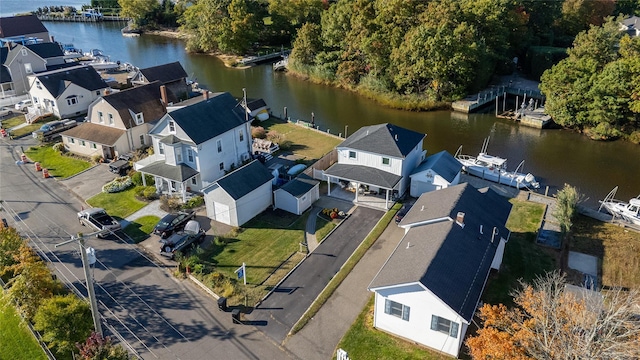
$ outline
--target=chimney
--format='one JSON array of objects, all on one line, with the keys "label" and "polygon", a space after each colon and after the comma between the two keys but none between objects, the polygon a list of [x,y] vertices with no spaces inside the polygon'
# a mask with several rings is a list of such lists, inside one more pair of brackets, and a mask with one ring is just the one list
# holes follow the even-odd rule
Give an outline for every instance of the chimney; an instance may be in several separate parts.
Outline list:
[{"label": "chimney", "polygon": [[160,91],[161,99],[164,105],[166,106],[168,103],[167,92],[165,84],[160,86]]},{"label": "chimney", "polygon": [[208,100],[209,98],[209,92],[208,90],[204,90],[203,95],[204,100]]},{"label": "chimney", "polygon": [[464,227],[464,219],[465,213],[463,212],[458,212],[456,218],[456,223],[462,227],[463,229]]}]

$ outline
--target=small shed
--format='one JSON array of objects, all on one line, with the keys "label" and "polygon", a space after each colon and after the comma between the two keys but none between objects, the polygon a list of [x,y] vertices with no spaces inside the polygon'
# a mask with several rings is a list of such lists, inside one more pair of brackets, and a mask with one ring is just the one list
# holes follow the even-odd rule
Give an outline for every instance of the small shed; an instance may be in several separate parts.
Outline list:
[{"label": "small shed", "polygon": [[422,194],[426,192],[442,189],[459,183],[462,168],[462,164],[449,153],[445,150],[428,157],[411,173],[410,178],[411,182],[410,189],[410,195],[417,198]]},{"label": "small shed", "polygon": [[309,208],[315,201],[319,199],[319,181],[312,178],[305,174],[301,174],[280,188],[274,191],[274,208],[279,208],[297,215],[301,214]]},{"label": "small shed", "polygon": [[273,176],[267,168],[257,159],[250,163],[224,176],[202,190],[204,197],[207,215],[211,219],[233,226],[241,226],[272,205],[272,182]]}]

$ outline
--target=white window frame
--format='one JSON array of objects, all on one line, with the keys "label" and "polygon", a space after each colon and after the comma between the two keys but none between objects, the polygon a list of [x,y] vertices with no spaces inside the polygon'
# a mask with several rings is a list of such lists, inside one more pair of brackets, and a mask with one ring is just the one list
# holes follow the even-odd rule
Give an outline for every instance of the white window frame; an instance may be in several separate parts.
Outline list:
[{"label": "white window frame", "polygon": [[[386,166],[390,166],[390,158],[386,157],[382,157],[382,165]],[[386,164],[385,162],[386,160]]]},{"label": "white window frame", "polygon": [[71,137],[67,137],[69,143],[74,144],[75,144],[75,139]]},{"label": "white window frame", "polygon": [[430,325],[431,330],[449,335],[451,337],[456,338],[458,337],[459,325],[458,323],[436,315],[434,313],[431,320],[431,327]]},{"label": "white window frame", "polygon": [[191,163],[195,162],[194,161],[193,150],[191,149],[187,149],[187,151],[188,161]]},{"label": "white window frame", "polygon": [[24,63],[25,72],[28,74],[32,74],[33,72],[32,68],[31,63]]},{"label": "white window frame", "polygon": [[92,149],[97,149],[97,147],[96,143],[94,143],[92,142],[90,146]]},{"label": "white window frame", "polygon": [[173,120],[169,120],[168,126],[169,128],[169,132],[171,133],[175,133],[176,131],[175,126],[175,122]]},{"label": "white window frame", "polygon": [[98,122],[100,123],[104,123],[104,115],[102,111],[98,111]]},{"label": "white window frame", "polygon": [[86,147],[86,142],[83,140],[79,140],[80,147],[81,146]]},{"label": "white window frame", "polygon": [[385,305],[384,310],[385,314],[391,315],[399,318],[406,321],[409,321],[410,311],[410,307],[395,301],[385,298]]},{"label": "white window frame", "polygon": [[164,148],[163,143],[158,143],[158,150],[159,154],[164,155]]},{"label": "white window frame", "polygon": [[114,117],[112,113],[108,113],[108,118],[109,122],[108,124],[112,126],[114,125]]},{"label": "white window frame", "polygon": [[140,143],[142,146],[146,145],[145,136],[144,134],[141,134],[139,138],[140,139]]},{"label": "white window frame", "polygon": [[222,152],[222,141],[223,140],[219,139],[216,141],[217,147],[217,152],[220,153]]},{"label": "white window frame", "polygon": [[191,178],[191,184],[193,185],[197,185],[197,180],[195,176]]},{"label": "white window frame", "polygon": [[180,151],[177,151],[176,154],[176,163],[182,163],[182,155]]},{"label": "white window frame", "polygon": [[143,113],[139,113],[135,114],[135,119],[136,125],[140,125],[144,123],[144,120]]},{"label": "white window frame", "polygon": [[357,153],[354,151],[349,151],[348,154],[348,158],[351,159],[357,159]]},{"label": "white window frame", "polygon": [[72,96],[66,99],[69,106],[76,105],[78,103],[77,96]]}]

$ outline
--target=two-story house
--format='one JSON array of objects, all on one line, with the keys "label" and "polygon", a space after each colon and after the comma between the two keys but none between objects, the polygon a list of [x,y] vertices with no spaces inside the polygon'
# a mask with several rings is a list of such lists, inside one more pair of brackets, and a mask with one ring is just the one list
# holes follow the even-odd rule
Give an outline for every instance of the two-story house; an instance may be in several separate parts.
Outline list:
[{"label": "two-story house", "polygon": [[89,105],[108,91],[109,87],[95,69],[89,66],[78,66],[32,74],[28,78],[29,93],[35,109],[42,113],[51,113],[60,118],[75,117],[87,113]]},{"label": "two-story house", "polygon": [[159,81],[163,86],[164,84],[169,91],[168,102],[175,103],[179,101],[188,99],[191,91],[190,85],[187,82],[187,73],[179,62],[174,62],[152,67],[139,69],[137,73],[132,78],[131,83],[134,85],[141,85],[155,81]]},{"label": "two-story house", "polygon": [[337,146],[338,161],[324,172],[329,184],[328,194],[331,195],[331,183],[339,183],[346,187],[355,189],[355,202],[358,202],[358,190],[366,186],[369,190],[384,195],[386,209],[391,206],[390,200],[395,196],[402,196],[409,188],[409,176],[416,167],[424,160],[426,152],[423,148],[423,141],[426,135],[391,124],[387,123],[362,127]]},{"label": "two-story house", "polygon": [[222,177],[229,171],[240,166],[251,158],[251,141],[250,124],[246,121],[243,109],[232,95],[226,92],[194,104],[174,110],[165,115],[149,132],[155,154],[136,163],[134,168],[144,174],[149,174],[155,178],[156,187],[160,193],[181,194],[184,200],[188,191],[198,191]]},{"label": "two-story house", "polygon": [[118,155],[128,153],[151,144],[148,134],[154,124],[166,114],[166,108],[161,98],[161,86],[159,82],[149,84],[106,95],[96,100],[89,106],[87,121],[62,133],[62,138],[66,149],[73,153],[91,157],[97,154],[106,159],[115,159]]},{"label": "two-story house", "polygon": [[24,46],[19,44],[10,43],[9,45],[0,48],[0,59],[2,63],[3,72],[1,78],[3,93],[6,96],[17,96],[26,94],[29,90],[27,77],[38,72],[42,72],[47,70],[47,61],[45,57],[41,56],[43,51],[47,49],[51,50],[51,45],[58,48],[61,54],[63,53],[57,44],[52,43],[48,43],[29,45]]}]

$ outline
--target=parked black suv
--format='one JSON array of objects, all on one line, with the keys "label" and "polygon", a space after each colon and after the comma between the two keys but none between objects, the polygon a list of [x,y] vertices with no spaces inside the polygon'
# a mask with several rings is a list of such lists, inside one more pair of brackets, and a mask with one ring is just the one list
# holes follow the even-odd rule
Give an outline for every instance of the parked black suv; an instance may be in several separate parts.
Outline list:
[{"label": "parked black suv", "polygon": [[178,213],[169,214],[163,217],[154,228],[153,233],[159,235],[162,239],[166,238],[173,233],[177,231],[182,229],[189,220],[193,220],[195,217],[195,212],[176,212]]}]

